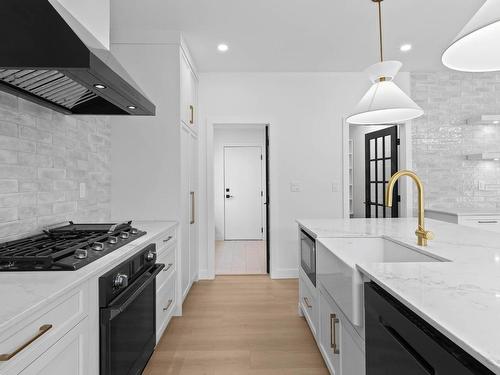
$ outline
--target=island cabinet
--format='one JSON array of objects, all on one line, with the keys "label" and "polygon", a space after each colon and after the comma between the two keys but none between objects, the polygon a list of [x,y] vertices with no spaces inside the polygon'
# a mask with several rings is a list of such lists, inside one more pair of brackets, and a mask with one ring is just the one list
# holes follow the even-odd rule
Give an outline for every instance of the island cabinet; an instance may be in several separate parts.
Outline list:
[{"label": "island cabinet", "polygon": [[319,335],[319,345],[321,353],[331,374],[337,375],[341,374],[348,375],[359,375],[365,372],[363,340],[354,329],[346,317],[328,293],[320,286],[319,309],[319,318],[320,322]]},{"label": "island cabinet", "polygon": [[317,267],[316,272],[317,276],[315,285],[301,267],[299,271],[299,314],[304,316],[319,348],[329,372],[334,375],[365,375],[364,331],[362,326],[356,326],[340,307],[336,299],[342,297],[339,291],[345,294],[351,292],[343,287],[332,289],[329,280],[332,276],[324,271],[324,267],[330,268],[331,260],[325,257],[334,257],[331,253],[319,243],[316,240],[314,245]]},{"label": "island cabinet", "polygon": [[372,282],[365,284],[365,319],[366,341],[366,375],[406,374],[405,375],[451,374],[456,375],[490,375],[494,374],[462,349],[402,304],[376,284]]}]

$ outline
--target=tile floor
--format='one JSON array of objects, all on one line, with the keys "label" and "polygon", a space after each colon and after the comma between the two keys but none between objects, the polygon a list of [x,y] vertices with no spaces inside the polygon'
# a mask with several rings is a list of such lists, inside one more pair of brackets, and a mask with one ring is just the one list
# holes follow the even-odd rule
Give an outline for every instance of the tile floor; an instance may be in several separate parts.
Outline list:
[{"label": "tile floor", "polygon": [[216,241],[215,248],[215,257],[216,275],[266,274],[266,241]]}]

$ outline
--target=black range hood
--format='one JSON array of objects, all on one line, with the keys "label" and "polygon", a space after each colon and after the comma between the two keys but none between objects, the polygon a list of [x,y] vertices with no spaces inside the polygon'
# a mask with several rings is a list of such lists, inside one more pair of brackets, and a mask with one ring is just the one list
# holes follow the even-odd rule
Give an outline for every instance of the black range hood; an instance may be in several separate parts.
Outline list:
[{"label": "black range hood", "polygon": [[[0,90],[8,92],[41,105],[66,114],[93,115],[155,115],[155,107],[112,54],[98,43],[89,43],[89,33],[82,27],[71,27],[48,0],[1,0],[1,13],[0,32],[3,37],[0,46]],[[78,30],[81,37],[74,31]]]}]

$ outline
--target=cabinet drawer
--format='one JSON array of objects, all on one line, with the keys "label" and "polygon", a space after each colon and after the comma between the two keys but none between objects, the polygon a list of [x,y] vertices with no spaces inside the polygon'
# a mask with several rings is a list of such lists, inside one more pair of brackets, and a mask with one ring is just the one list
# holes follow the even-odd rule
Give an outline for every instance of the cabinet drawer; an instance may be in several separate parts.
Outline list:
[{"label": "cabinet drawer", "polygon": [[157,263],[161,263],[165,264],[165,268],[159,274],[156,279],[157,290],[159,290],[170,276],[173,274],[176,268],[176,256],[175,247],[169,249],[165,252],[159,255],[157,259]]},{"label": "cabinet drawer", "polygon": [[52,345],[83,319],[88,313],[88,284],[84,285],[66,295],[43,311],[40,315],[35,315],[31,318],[13,327],[0,339],[0,354],[14,354],[19,348],[24,348],[9,359],[5,358],[0,363],[0,372],[17,369],[24,367]]},{"label": "cabinet drawer", "polygon": [[311,288],[308,284],[309,280],[301,269],[299,279],[299,305],[305,317],[315,338],[318,330],[318,302],[316,296],[316,288]]},{"label": "cabinet drawer", "polygon": [[460,224],[471,227],[478,228],[498,232],[500,232],[500,217],[475,217],[473,218],[470,217],[466,218],[460,218]]},{"label": "cabinet drawer", "polygon": [[158,343],[172,315],[175,308],[176,303],[175,294],[175,273],[157,290],[156,299],[156,339]]},{"label": "cabinet drawer", "polygon": [[163,234],[155,241],[156,247],[158,254],[159,254],[164,250],[168,248],[173,245],[176,241],[177,233],[176,228],[173,228]]},{"label": "cabinet drawer", "polygon": [[88,318],[86,318],[67,333],[63,338],[58,341],[20,373],[20,375],[84,375],[88,374]]}]

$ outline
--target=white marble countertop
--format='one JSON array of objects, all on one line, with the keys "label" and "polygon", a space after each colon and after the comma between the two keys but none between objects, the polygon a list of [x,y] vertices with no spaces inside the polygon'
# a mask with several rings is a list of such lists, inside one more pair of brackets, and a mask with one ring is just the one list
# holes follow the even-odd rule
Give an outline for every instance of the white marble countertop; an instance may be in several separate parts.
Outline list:
[{"label": "white marble countertop", "polygon": [[147,232],[147,234],[78,270],[74,271],[47,271],[25,272],[0,272],[0,295],[3,302],[0,306],[0,335],[6,329],[55,300],[64,294],[92,277],[100,275],[117,265],[123,260],[133,255],[142,249],[145,244],[151,241],[160,234],[177,225],[177,222],[157,221],[134,221],[134,226]]},{"label": "white marble countertop", "polygon": [[500,233],[496,233],[433,220],[426,220],[426,228],[434,232],[436,238],[426,248],[418,247],[414,233],[416,226],[416,218],[403,218],[401,219],[343,219],[321,220],[297,220],[298,224],[321,241],[321,237],[386,237],[403,244],[418,248],[425,252],[450,260],[450,262],[424,263],[379,263],[357,264],[357,268],[370,279],[375,282],[495,373],[500,375]]}]

